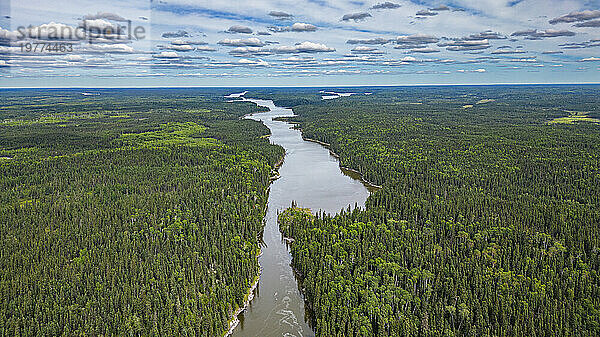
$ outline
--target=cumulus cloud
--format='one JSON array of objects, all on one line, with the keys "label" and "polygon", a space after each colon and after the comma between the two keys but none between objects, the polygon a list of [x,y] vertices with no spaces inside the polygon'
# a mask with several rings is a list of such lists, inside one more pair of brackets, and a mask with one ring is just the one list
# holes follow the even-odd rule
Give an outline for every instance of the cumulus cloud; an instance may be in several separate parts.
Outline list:
[{"label": "cumulus cloud", "polygon": [[465,70],[463,69],[457,70],[457,72],[462,73],[485,73],[486,71],[486,69],[480,68],[481,69],[469,70]]},{"label": "cumulus cloud", "polygon": [[471,41],[482,40],[504,39],[508,38],[503,35],[499,33],[489,30],[487,31],[470,35],[466,37],[462,38],[462,40],[473,40]]},{"label": "cumulus cloud", "polygon": [[600,40],[595,39],[597,40],[591,40],[583,42],[577,43],[570,43],[560,44],[559,46],[563,48],[564,49],[580,49],[598,47],[600,46]]},{"label": "cumulus cloud", "polygon": [[421,48],[414,48],[409,51],[412,53],[436,53],[440,52],[440,50],[436,48],[427,47],[423,47]]},{"label": "cumulus cloud", "polygon": [[449,11],[450,9],[451,8],[445,5],[441,5],[437,7],[430,9],[433,11]]},{"label": "cumulus cloud", "polygon": [[518,58],[516,59],[512,59],[508,62],[523,63],[534,63],[538,62],[536,58]]},{"label": "cumulus cloud", "polygon": [[348,21],[352,20],[356,22],[363,21],[370,17],[372,17],[372,15],[366,12],[359,12],[361,13],[356,13],[346,14],[343,16],[341,20],[344,21]]},{"label": "cumulus cloud", "polygon": [[122,22],[127,22],[128,20],[117,14],[108,12],[99,12],[95,14],[89,14],[85,15],[83,19],[86,20],[90,20],[103,19]]},{"label": "cumulus cloud", "polygon": [[311,24],[303,23],[294,23],[291,27],[291,31],[298,32],[312,32],[317,30],[317,27]]},{"label": "cumulus cloud", "polygon": [[268,28],[271,32],[277,33],[282,32],[313,32],[319,29],[315,26],[311,24],[305,23],[295,23],[291,26],[287,27],[272,26]]},{"label": "cumulus cloud", "polygon": [[430,35],[420,34],[415,34],[413,35],[403,36],[399,36],[394,40],[397,45],[393,47],[396,49],[407,49],[416,50],[416,52],[426,53],[429,52],[437,52],[432,49],[428,48],[428,44],[435,43],[439,42],[439,38]]},{"label": "cumulus cloud", "polygon": [[269,63],[265,61],[260,59],[257,60],[241,59],[236,63],[243,65],[254,66],[262,67],[266,67],[270,65]]},{"label": "cumulus cloud", "polygon": [[229,27],[230,28],[226,31],[229,33],[235,33],[252,34],[253,32],[253,30],[249,27],[237,25],[236,25]]},{"label": "cumulus cloud", "polygon": [[180,44],[176,45],[171,45],[166,48],[169,49],[182,52],[186,52],[195,50],[195,48],[190,45],[184,44]]},{"label": "cumulus cloud", "polygon": [[574,27],[600,27],[600,20],[593,20],[591,21],[583,22],[575,24]]},{"label": "cumulus cloud", "polygon": [[571,31],[565,30],[558,30],[548,29],[546,30],[537,32],[534,36],[535,37],[547,38],[548,37],[575,36],[576,34],[577,33]]},{"label": "cumulus cloud", "polygon": [[539,31],[535,29],[530,29],[532,30],[527,30],[519,31],[512,33],[511,36],[525,36],[526,39],[537,40],[546,38],[559,37],[566,37],[575,36],[576,34],[575,32],[564,30],[546,29],[548,30]]},{"label": "cumulus cloud", "polygon": [[378,54],[382,54],[386,53],[374,47],[362,46],[358,46],[354,48],[350,51],[354,54],[370,54],[374,55]]},{"label": "cumulus cloud", "polygon": [[115,24],[104,19],[94,19],[90,20],[83,20],[81,26],[85,29],[89,31],[102,32],[108,32],[117,33],[120,29],[118,25]]},{"label": "cumulus cloud", "polygon": [[584,42],[582,43],[570,43],[560,44],[559,46],[564,49],[580,49],[589,48],[589,47],[588,43]]},{"label": "cumulus cloud", "polygon": [[311,53],[328,52],[332,52],[336,50],[323,44],[306,41],[305,42],[299,43],[293,46],[281,46],[273,48],[273,52],[278,53]]},{"label": "cumulus cloud", "polygon": [[511,36],[529,36],[536,33],[538,31],[535,29],[526,29],[528,30],[523,30],[517,31],[512,33]]},{"label": "cumulus cloud", "polygon": [[202,41],[193,41],[177,39],[170,42],[173,45],[206,45],[209,43]]},{"label": "cumulus cloud", "polygon": [[434,16],[438,15],[438,12],[427,9],[428,10],[422,10],[417,12],[416,15],[419,16]]},{"label": "cumulus cloud", "polygon": [[266,49],[259,47],[238,47],[233,49],[228,53],[234,56],[265,56],[273,54],[267,49]]},{"label": "cumulus cloud", "polygon": [[550,24],[566,23],[579,22],[600,18],[600,10],[583,10],[585,11],[572,12],[568,14],[555,18],[549,21]]},{"label": "cumulus cloud", "polygon": [[191,36],[187,31],[181,30],[179,30],[175,32],[166,32],[162,33],[162,37],[165,38],[178,38],[191,37]]},{"label": "cumulus cloud", "polygon": [[130,46],[126,44],[90,44],[87,50],[85,51],[104,53],[136,53],[136,51]]},{"label": "cumulus cloud", "polygon": [[65,60],[69,62],[81,62],[86,60],[80,55],[72,54],[70,55],[65,56]]},{"label": "cumulus cloud", "polygon": [[208,46],[202,45],[204,46],[200,46],[196,47],[196,51],[208,52],[212,52],[216,51],[216,49],[209,46]]},{"label": "cumulus cloud", "polygon": [[357,44],[376,45],[381,45],[386,44],[394,40],[390,39],[382,38],[373,38],[371,39],[353,39],[347,40],[346,44]]},{"label": "cumulus cloud", "polygon": [[442,47],[446,47],[447,50],[452,51],[470,51],[487,49],[491,47],[488,40],[475,40],[471,41],[467,40],[455,40],[453,41],[449,41],[438,44],[438,46]]},{"label": "cumulus cloud", "polygon": [[239,47],[248,46],[257,47],[261,47],[265,45],[266,44],[259,39],[257,38],[249,38],[247,39],[224,39],[218,42],[218,44],[228,46]]},{"label": "cumulus cloud", "polygon": [[5,43],[12,40],[17,40],[19,35],[18,32],[14,31],[11,31],[0,27],[0,42],[5,42]]},{"label": "cumulus cloud", "polygon": [[397,44],[420,45],[426,44],[435,43],[439,42],[439,38],[438,38],[434,36],[423,34],[414,34],[412,35],[402,36],[398,36],[395,41]]},{"label": "cumulus cloud", "polygon": [[154,55],[154,57],[159,58],[179,58],[179,54],[178,56],[177,52],[168,52],[164,51],[159,54]]},{"label": "cumulus cloud", "polygon": [[291,56],[280,60],[283,62],[289,63],[310,62],[315,61],[315,58],[311,56],[300,57],[298,56]]},{"label": "cumulus cloud", "polygon": [[396,3],[392,3],[392,2],[387,1],[385,2],[376,4],[369,8],[372,9],[396,9],[401,7],[401,5]]},{"label": "cumulus cloud", "polygon": [[272,11],[268,13],[270,14],[269,15],[279,20],[291,20],[293,17],[294,16],[285,12],[279,11]]},{"label": "cumulus cloud", "polygon": [[526,52],[522,49],[518,48],[514,49],[510,48],[498,48],[490,54],[502,55],[517,54],[521,54]]}]

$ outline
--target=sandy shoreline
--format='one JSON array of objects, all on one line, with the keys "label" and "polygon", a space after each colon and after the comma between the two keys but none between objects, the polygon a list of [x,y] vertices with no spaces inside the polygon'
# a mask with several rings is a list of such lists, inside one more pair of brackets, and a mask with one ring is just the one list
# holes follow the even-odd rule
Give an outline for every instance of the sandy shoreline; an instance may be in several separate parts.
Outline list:
[{"label": "sandy shoreline", "polygon": [[[232,318],[229,322],[229,330],[225,333],[224,337],[230,336],[233,332],[239,323],[238,315],[247,309],[250,303],[254,297],[254,291],[258,285],[260,277],[261,271],[259,270],[246,296],[246,300],[243,306],[237,309],[234,313]],[[262,255],[262,251],[259,250],[258,255],[257,253],[256,260]]]}]

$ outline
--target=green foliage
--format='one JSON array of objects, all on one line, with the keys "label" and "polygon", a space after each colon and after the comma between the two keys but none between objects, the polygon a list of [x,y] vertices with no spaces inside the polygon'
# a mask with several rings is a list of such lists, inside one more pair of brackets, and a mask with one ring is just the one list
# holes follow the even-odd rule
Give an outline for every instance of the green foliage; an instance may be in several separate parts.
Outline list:
[{"label": "green foliage", "polygon": [[589,116],[597,116],[600,103],[596,86],[555,87],[534,86],[530,87],[479,87],[363,89],[375,93],[369,97],[355,96],[293,107],[305,136],[329,143],[334,151],[341,156],[342,165],[361,171],[366,179],[384,187],[368,199],[366,210],[348,211],[332,218],[321,214],[315,218],[287,214],[280,218],[284,234],[294,239],[292,246],[293,265],[303,277],[302,285],[314,312],[316,333],[320,336],[596,336],[600,334],[600,130],[594,123],[548,124],[552,120],[568,115],[568,111],[589,111]]},{"label": "green foliage", "polygon": [[[232,312],[243,304],[249,287],[258,274],[257,256],[271,170],[284,151],[261,137],[269,131],[259,123],[238,118],[259,109],[248,103],[226,103],[219,92],[158,91],[130,92],[101,91],[101,96],[82,97],[75,91],[7,91],[0,92],[3,102],[9,102],[0,113],[0,120],[37,120],[43,115],[49,123],[0,123],[0,158],[0,163],[0,336],[64,336],[87,335],[142,336],[220,336],[226,331]],[[118,109],[119,118],[108,118],[112,109]],[[44,96],[29,101],[28,95]]]}]

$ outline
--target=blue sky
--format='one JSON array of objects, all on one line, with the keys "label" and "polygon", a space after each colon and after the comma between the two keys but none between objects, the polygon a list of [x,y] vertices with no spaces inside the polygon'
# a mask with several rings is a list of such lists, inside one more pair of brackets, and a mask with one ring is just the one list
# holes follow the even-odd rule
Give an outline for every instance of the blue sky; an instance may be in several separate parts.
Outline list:
[{"label": "blue sky", "polygon": [[[389,85],[526,83],[600,83],[600,0],[492,0],[414,1],[376,0],[353,1],[311,0],[257,0],[244,2],[189,0],[80,1],[76,2],[31,0],[4,1],[0,5],[0,85],[4,87],[125,86],[282,86]],[[27,50],[41,43],[64,45],[67,50]],[[131,37],[123,26],[143,30],[143,36]],[[78,37],[50,34],[56,32],[81,32]],[[27,26],[32,33],[23,34]]]}]

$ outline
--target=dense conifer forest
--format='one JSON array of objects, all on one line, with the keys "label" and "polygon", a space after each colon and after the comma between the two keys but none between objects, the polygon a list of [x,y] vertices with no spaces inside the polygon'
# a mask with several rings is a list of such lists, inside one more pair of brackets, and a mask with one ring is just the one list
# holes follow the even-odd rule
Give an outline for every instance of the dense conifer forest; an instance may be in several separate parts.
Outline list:
[{"label": "dense conifer forest", "polygon": [[248,289],[258,274],[257,256],[269,181],[274,166],[283,154],[283,148],[272,146],[264,136],[270,132],[263,124],[239,117],[259,110],[253,103],[227,102],[221,90],[122,90],[67,90],[5,90],[1,92],[0,121],[0,336],[222,336],[227,329],[232,313],[243,304]]},{"label": "dense conifer forest", "polygon": [[[340,165],[360,171],[366,180],[383,187],[368,198],[365,209],[347,209],[336,215],[314,214],[297,204],[279,216],[282,234],[293,239],[290,249],[318,336],[600,336],[600,100],[597,86],[467,86],[335,89],[355,95],[324,101],[316,88],[255,88],[247,95],[274,100],[275,105],[293,107],[304,136],[324,142],[340,157]],[[256,105],[222,98],[232,89],[146,89],[32,90],[0,90],[0,336],[70,336],[81,335],[172,336],[223,336],[234,311],[244,304],[247,291],[258,275],[257,259],[270,179],[284,149],[268,144],[268,129],[261,123],[239,117],[261,110]]]},{"label": "dense conifer forest", "polygon": [[366,179],[384,187],[369,198],[365,210],[348,210],[337,216],[311,215],[301,208],[292,208],[280,215],[280,225],[284,234],[294,239],[291,248],[294,266],[302,277],[302,288],[314,312],[316,335],[322,336],[600,336],[600,100],[597,86],[498,86],[494,87],[441,87],[344,89],[357,95],[324,101],[308,89],[301,91],[266,90],[260,94],[293,107],[305,136],[331,144],[331,149],[341,156],[341,165],[361,171]]}]

